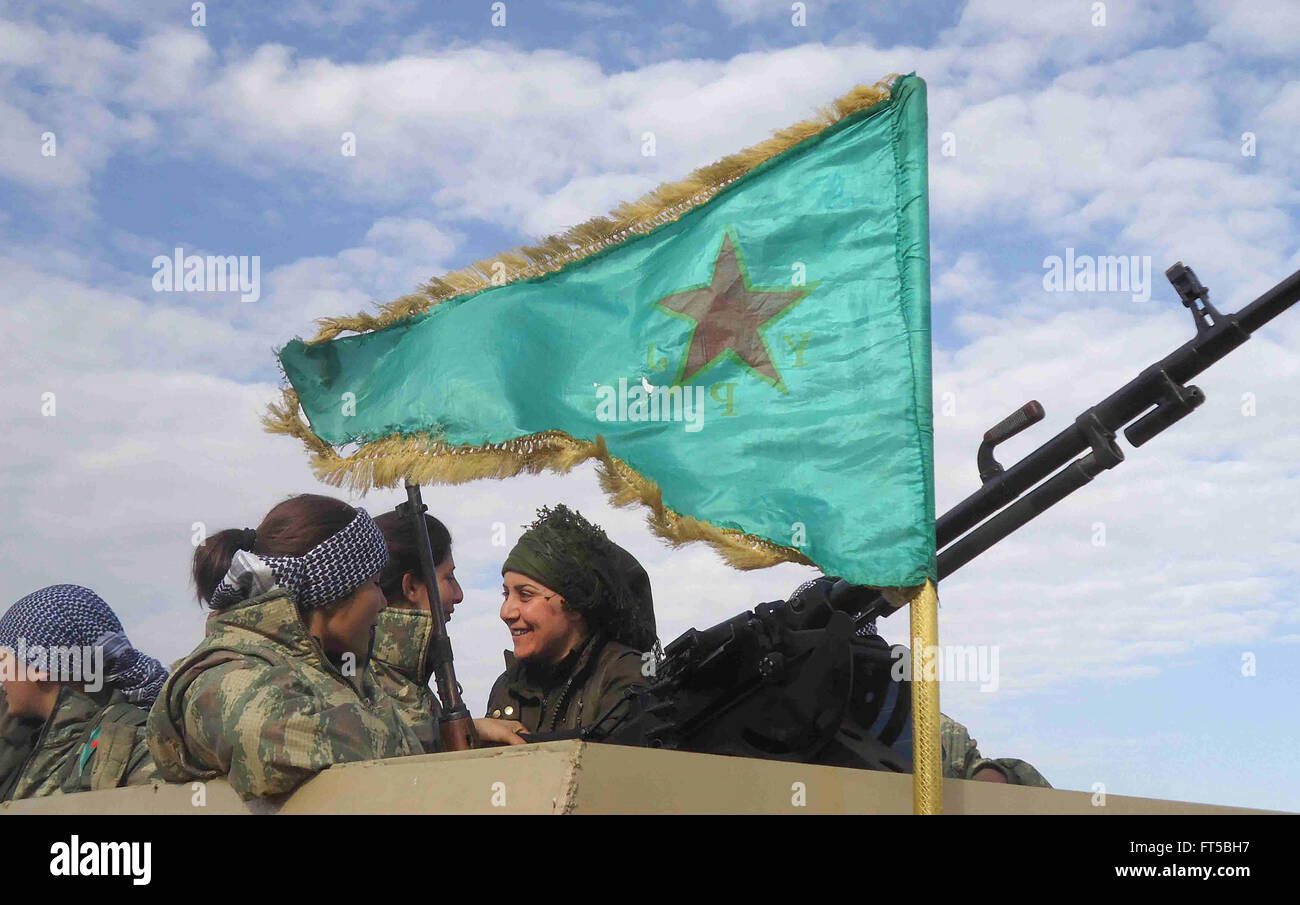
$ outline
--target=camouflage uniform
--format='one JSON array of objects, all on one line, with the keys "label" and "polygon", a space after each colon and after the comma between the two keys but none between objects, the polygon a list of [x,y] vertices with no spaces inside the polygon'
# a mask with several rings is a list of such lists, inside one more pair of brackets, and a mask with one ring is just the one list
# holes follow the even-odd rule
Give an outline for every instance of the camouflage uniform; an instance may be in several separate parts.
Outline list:
[{"label": "camouflage uniform", "polygon": [[92,694],[66,684],[61,688],[53,712],[41,728],[27,758],[9,778],[0,794],[0,799],[11,800],[148,783],[156,772],[144,735],[145,711],[127,702],[120,692],[107,689]]},{"label": "camouflage uniform", "polygon": [[318,641],[307,632],[291,594],[278,586],[264,594],[231,605],[209,616],[206,637],[192,653],[177,663],[148,717],[149,744],[162,778],[179,783],[225,776],[244,799],[287,793],[322,770],[337,763],[421,754],[421,743],[367,669],[348,677],[326,656]]},{"label": "camouflage uniform", "polygon": [[399,715],[416,734],[424,750],[431,753],[440,750],[438,723],[441,705],[429,685],[433,671],[429,650],[433,629],[433,616],[430,612],[390,606],[380,614],[376,630],[375,644],[370,663],[375,679],[396,705]]},{"label": "camouflage uniform", "polygon": [[648,681],[642,672],[642,654],[627,645],[595,638],[574,651],[559,665],[550,669],[520,663],[511,651],[505,651],[506,671],[498,678],[489,697],[487,712],[488,717],[519,720],[530,732],[546,732],[584,728],[592,725],[623,698],[625,689],[633,685],[645,685]]},{"label": "camouflage uniform", "polygon": [[12,775],[20,769],[30,754],[42,725],[38,719],[32,719],[16,717],[9,714],[7,698],[2,688],[0,688],[0,790],[5,789]]},{"label": "camouflage uniform", "polygon": [[1021,760],[1008,758],[990,759],[984,758],[979,751],[975,740],[971,738],[966,727],[941,712],[940,723],[943,776],[948,778],[971,779],[983,768],[991,768],[1001,773],[1012,784],[1053,788],[1050,784],[1033,766]]}]

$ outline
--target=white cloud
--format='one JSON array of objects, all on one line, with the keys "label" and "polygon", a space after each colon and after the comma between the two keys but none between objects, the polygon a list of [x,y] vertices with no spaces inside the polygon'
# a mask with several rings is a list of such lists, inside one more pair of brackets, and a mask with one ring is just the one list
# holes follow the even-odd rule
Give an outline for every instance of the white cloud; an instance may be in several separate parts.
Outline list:
[{"label": "white cloud", "polygon": [[592,216],[593,212],[613,210],[621,202],[634,200],[655,187],[655,181],[645,176],[610,174],[576,178],[549,195],[539,195],[521,223],[521,228],[531,235],[548,235],[558,232],[571,225],[582,222]]},{"label": "white cloud", "polygon": [[216,54],[200,29],[175,27],[159,30],[143,38],[133,56],[129,80],[122,90],[123,97],[147,109],[172,108],[185,105],[202,90],[216,61]]},{"label": "white cloud", "polygon": [[210,372],[247,367],[265,354],[263,349],[244,348],[237,331],[227,322],[229,308],[204,313],[167,304],[165,296],[155,297],[150,305],[126,293],[108,288],[92,288],[70,279],[46,274],[28,261],[10,259],[3,261],[9,287],[0,310],[6,335],[20,340],[6,352],[6,371],[15,374],[54,374],[121,369],[200,368]]},{"label": "white cloud", "polygon": [[[423,51],[376,62],[342,63],[300,55],[282,44],[264,44],[246,52],[230,48],[220,62],[196,29],[177,28],[151,34],[133,48],[27,28],[24,75],[52,85],[57,103],[97,123],[93,146],[78,148],[77,174],[61,183],[78,188],[123,149],[163,145],[171,155],[210,157],[266,180],[284,171],[320,175],[352,200],[387,202],[437,200],[442,216],[484,218],[518,228],[550,195],[565,191],[601,204],[608,194],[589,190],[594,180],[620,180],[629,185],[649,185],[680,177],[691,169],[764,138],[860,82],[933,59],[939,67],[952,53],[809,45],[768,53],[743,54],[725,62],[664,60],[630,73],[605,74],[593,61],[558,50],[523,51],[501,43]],[[50,64],[88,49],[87,61],[69,62],[69,74],[51,82]],[[49,102],[11,89],[18,110],[51,109]],[[113,112],[112,103],[124,95],[139,108],[128,116]],[[656,156],[642,156],[643,133],[656,134]],[[32,184],[43,171],[25,167],[9,175]],[[356,156],[341,153],[344,132],[356,135]],[[570,215],[583,219],[605,211],[572,207]],[[545,215],[528,226],[551,222]]]},{"label": "white cloud", "polygon": [[978,306],[995,301],[1008,290],[1000,286],[989,268],[986,256],[979,251],[962,251],[950,267],[940,269],[939,262],[932,257],[932,278],[931,297],[934,305],[971,305]]},{"label": "white cloud", "polygon": [[1010,35],[1032,39],[1042,58],[1074,67],[1088,60],[1121,55],[1151,38],[1172,22],[1178,5],[1170,0],[1110,0],[1103,4],[1070,0],[970,0],[964,7],[957,25],[942,35],[939,41],[973,45],[987,44]]},{"label": "white cloud", "polygon": [[314,321],[318,318],[347,315],[374,308],[375,303],[390,300],[410,292],[431,275],[453,269],[452,255],[459,250],[461,237],[420,218],[382,218],[370,227],[361,246],[340,250],[333,255],[303,258],[265,273],[266,299],[239,309],[240,322],[263,338],[260,354],[296,335],[312,336]]},{"label": "white cloud", "polygon": [[1196,7],[1204,22],[1209,25],[1208,39],[1237,54],[1252,56],[1293,55],[1300,47],[1300,7],[1289,3],[1263,4],[1246,0],[1197,0]]}]

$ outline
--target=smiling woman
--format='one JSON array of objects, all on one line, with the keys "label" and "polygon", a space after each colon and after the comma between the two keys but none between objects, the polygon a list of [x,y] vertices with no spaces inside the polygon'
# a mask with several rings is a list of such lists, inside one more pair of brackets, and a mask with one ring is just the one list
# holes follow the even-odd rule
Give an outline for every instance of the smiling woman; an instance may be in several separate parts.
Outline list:
[{"label": "smiling woman", "polygon": [[645,666],[657,641],[649,576],[635,558],[577,512],[562,505],[539,510],[537,519],[520,539],[503,564],[503,601],[499,615],[511,632],[513,651],[505,654],[506,670],[494,684],[488,703],[489,717],[519,720],[529,732],[579,729],[615,713],[630,687],[647,682]]},{"label": "smiling woman", "polygon": [[225,530],[208,539],[195,552],[194,577],[199,597],[213,609],[203,642],[177,665],[149,718],[149,742],[162,777],[172,781],[202,780],[224,775],[244,799],[288,792],[330,764],[420,753],[422,746],[367,668],[377,621],[387,602],[376,580],[389,559],[383,536],[366,512],[327,496],[299,495],[274,506],[257,529]]}]

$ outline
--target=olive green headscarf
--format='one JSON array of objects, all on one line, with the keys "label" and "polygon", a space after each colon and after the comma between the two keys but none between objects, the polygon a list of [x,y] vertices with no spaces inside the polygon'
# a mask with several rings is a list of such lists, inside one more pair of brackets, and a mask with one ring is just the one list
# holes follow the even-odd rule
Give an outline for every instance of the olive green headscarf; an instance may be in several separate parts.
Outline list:
[{"label": "olive green headscarf", "polygon": [[649,576],[634,556],[608,538],[603,530],[563,504],[538,509],[538,519],[530,525],[505,560],[501,572],[517,572],[535,579],[561,595],[569,609],[581,613],[592,631],[642,652],[653,649],[657,639]]}]

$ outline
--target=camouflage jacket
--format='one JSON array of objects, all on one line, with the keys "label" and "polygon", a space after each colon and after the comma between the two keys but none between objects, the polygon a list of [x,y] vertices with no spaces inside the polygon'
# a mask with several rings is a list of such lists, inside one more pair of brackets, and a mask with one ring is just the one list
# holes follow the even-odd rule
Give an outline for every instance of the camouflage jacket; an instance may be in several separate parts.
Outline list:
[{"label": "camouflage jacket", "polygon": [[16,717],[9,714],[7,697],[0,686],[0,797],[8,784],[10,779],[23,765],[29,756],[42,726],[40,720]]},{"label": "camouflage jacket", "polygon": [[982,756],[966,727],[941,712],[940,723],[943,776],[948,778],[971,779],[978,772],[987,767],[1002,773],[1010,784],[1053,788],[1050,784],[1033,766],[1022,760],[1008,758],[988,759]]},{"label": "camouflage jacket", "polygon": [[433,614],[423,611],[389,606],[380,614],[370,666],[376,680],[396,705],[399,715],[416,734],[425,752],[440,751],[438,724],[441,705],[429,686],[433,671],[429,653],[429,644],[433,630]]},{"label": "camouflage jacket", "polygon": [[504,653],[506,670],[497,680],[489,696],[487,716],[494,718],[519,720],[531,732],[570,730],[591,726],[622,698],[627,687],[648,683],[642,672],[642,654],[626,645],[595,638],[574,652],[555,668],[547,670],[521,664],[509,650]]},{"label": "camouflage jacket", "polygon": [[40,728],[29,754],[4,785],[0,799],[12,800],[148,783],[156,771],[144,735],[145,712],[127,701],[118,692],[108,689],[91,694],[73,686],[64,686],[60,691],[53,712]]},{"label": "camouflage jacket", "polygon": [[332,764],[422,753],[420,743],[366,667],[348,676],[326,656],[318,641],[308,633],[290,594],[278,588],[210,615],[204,639],[194,651],[177,663],[148,717],[148,739],[161,777],[179,783],[225,776],[244,799],[287,793]]}]

